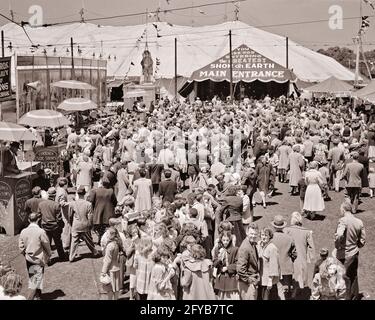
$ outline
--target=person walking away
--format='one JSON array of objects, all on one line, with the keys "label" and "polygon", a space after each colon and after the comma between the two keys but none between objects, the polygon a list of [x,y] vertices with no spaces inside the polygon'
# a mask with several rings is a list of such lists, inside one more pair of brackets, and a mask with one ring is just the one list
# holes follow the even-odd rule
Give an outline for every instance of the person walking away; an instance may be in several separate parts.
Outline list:
[{"label": "person walking away", "polygon": [[51,244],[53,238],[59,257],[61,261],[65,261],[66,257],[61,238],[62,231],[64,226],[64,222],[62,217],[61,210],[60,206],[55,202],[56,194],[56,188],[52,187],[48,189],[48,199],[47,199],[39,203],[38,213],[42,215],[42,220],[41,227],[45,230]]},{"label": "person walking away", "polygon": [[340,142],[341,141],[337,138],[333,138],[332,142],[333,146],[334,147],[329,150],[328,156],[328,160],[330,163],[330,174],[331,172],[330,182],[331,186],[335,189],[336,192],[339,192],[339,186],[340,178],[339,171],[343,169],[342,168],[344,161],[345,161],[344,150],[338,146]]},{"label": "person walking away", "polygon": [[308,263],[314,261],[315,257],[315,248],[312,233],[312,231],[307,229],[302,226],[302,222],[303,218],[299,212],[293,212],[291,216],[290,226],[285,228],[284,231],[287,234],[291,236],[295,244],[297,254],[297,258],[293,261],[293,289],[292,298],[296,299],[300,297],[308,299],[308,297],[301,296],[305,293],[305,289],[308,288]]},{"label": "person walking away", "polygon": [[238,252],[238,257],[236,269],[239,278],[238,282],[238,286],[241,300],[257,300],[259,283],[260,282],[259,263],[259,256],[257,246],[257,241],[259,230],[258,225],[253,222],[248,226],[247,233],[246,237],[240,246]]},{"label": "person walking away", "polygon": [[40,299],[43,287],[44,273],[44,269],[48,262],[51,256],[51,249],[49,240],[45,230],[44,230],[38,226],[39,215],[35,212],[32,212],[29,216],[28,220],[30,224],[29,226],[21,231],[19,239],[19,248],[21,252],[25,257],[29,280],[29,289],[28,300]]},{"label": "person walking away", "polygon": [[308,213],[311,219],[313,220],[315,216],[315,212],[320,212],[325,209],[325,205],[324,200],[322,195],[321,186],[323,186],[323,179],[320,172],[318,170],[318,164],[315,160],[309,164],[309,170],[305,174],[305,179],[307,187],[306,188],[303,210]]},{"label": "person walking away", "polygon": [[353,160],[352,162],[346,164],[343,175],[343,178],[346,179],[347,183],[346,185],[347,195],[350,199],[350,202],[353,206],[353,213],[355,214],[357,211],[359,198],[361,190],[362,184],[362,173],[365,167],[360,163],[358,161],[359,156],[358,152],[354,151],[351,156]]},{"label": "person walking away", "polygon": [[358,268],[359,252],[366,242],[366,238],[365,229],[362,221],[354,216],[352,213],[352,206],[349,202],[345,202],[341,205],[340,209],[342,217],[339,221],[335,236],[335,252],[336,258],[345,266],[345,276],[347,280],[347,299],[350,300],[358,299],[359,294],[358,277]]},{"label": "person walking away", "polygon": [[140,179],[137,179],[134,183],[134,189],[135,207],[135,211],[140,212],[146,210],[150,210],[152,207],[152,196],[153,192],[152,188],[152,184],[151,180],[146,178],[146,170],[144,169],[140,169],[139,174],[140,172]]},{"label": "person walking away", "polygon": [[69,257],[69,261],[73,262],[76,256],[79,243],[83,240],[87,246],[94,256],[98,256],[98,252],[95,248],[95,245],[93,241],[91,232],[93,215],[92,204],[88,201],[84,199],[86,192],[85,187],[81,186],[77,191],[78,199],[69,203],[69,218],[72,222],[72,227],[71,232],[72,238]]},{"label": "person walking away", "polygon": [[93,221],[94,229],[98,234],[98,243],[100,246],[100,240],[109,224],[109,219],[115,216],[115,208],[117,204],[117,200],[114,193],[113,189],[109,187],[109,182],[103,180],[103,184],[100,188],[92,189],[87,200],[91,202],[93,207]]},{"label": "person walking away", "polygon": [[58,185],[56,189],[56,193],[55,200],[59,205],[61,209],[61,213],[64,224],[64,226],[62,232],[62,242],[65,252],[68,252],[70,248],[71,240],[71,221],[69,220],[68,213],[69,210],[68,197],[67,189],[68,185],[68,180],[65,178],[59,178],[58,183]]},{"label": "person walking away", "polygon": [[292,285],[293,273],[293,263],[297,257],[297,253],[295,245],[293,238],[289,235],[283,232],[283,230],[287,224],[282,215],[276,215],[271,223],[274,228],[275,232],[273,238],[273,242],[277,247],[279,252],[281,272],[281,278],[278,284],[278,294],[281,300],[285,300],[290,298],[291,289]]}]

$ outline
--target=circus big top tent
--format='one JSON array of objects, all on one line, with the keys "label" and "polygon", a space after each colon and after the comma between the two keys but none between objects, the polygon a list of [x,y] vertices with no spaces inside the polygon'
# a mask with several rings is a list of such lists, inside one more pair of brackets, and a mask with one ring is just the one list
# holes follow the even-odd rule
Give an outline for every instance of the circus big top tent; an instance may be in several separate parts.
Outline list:
[{"label": "circus big top tent", "polygon": [[[154,61],[154,73],[161,87],[161,93],[173,95],[174,89],[174,42],[177,38],[178,78],[178,84],[180,88],[193,73],[223,56],[229,52],[228,33],[232,29],[232,45],[234,49],[244,44],[263,56],[280,65],[285,67],[286,55],[286,42],[284,37],[253,27],[239,21],[234,21],[215,25],[194,27],[174,25],[165,22],[149,23],[145,25],[123,26],[100,26],[88,23],[79,23],[50,27],[43,27],[37,28],[25,27],[34,44],[33,53],[31,53],[31,45],[24,32],[19,26],[9,23],[0,28],[5,32],[5,47],[12,41],[12,51],[6,48],[6,55],[16,54],[21,55],[29,54],[54,56],[70,56],[70,37],[73,37],[75,45],[74,55],[78,57],[91,58],[95,52],[96,59],[101,54],[102,59],[107,59],[107,75],[120,79],[126,76],[140,76],[142,71],[141,62],[147,39],[149,49]],[[341,80],[350,81],[354,80],[354,74],[333,59],[318,53],[289,40],[289,67],[300,81],[319,82],[333,76]]]}]

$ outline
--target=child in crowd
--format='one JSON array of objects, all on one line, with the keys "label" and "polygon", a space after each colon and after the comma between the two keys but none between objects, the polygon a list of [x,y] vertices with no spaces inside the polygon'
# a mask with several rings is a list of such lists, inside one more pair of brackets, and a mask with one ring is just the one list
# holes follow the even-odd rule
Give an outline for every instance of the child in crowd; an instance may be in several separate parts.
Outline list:
[{"label": "child in crowd", "polygon": [[210,259],[205,259],[206,255],[205,249],[199,244],[191,245],[190,252],[192,258],[185,262],[182,268],[181,285],[183,288],[183,300],[215,300],[215,296],[213,288],[211,283],[212,269],[212,263]]},{"label": "child in crowd", "polygon": [[149,286],[147,300],[175,300],[175,295],[172,286],[170,282],[170,271],[174,269],[169,267],[170,251],[166,246],[162,245],[156,249],[156,251],[153,255],[154,266],[153,267],[151,273]]},{"label": "child in crowd", "polygon": [[369,170],[368,178],[369,184],[370,194],[370,198],[373,198],[375,195],[375,169],[374,167],[370,167]]},{"label": "child in crowd", "polygon": [[219,236],[219,241],[218,246],[214,249],[213,258],[213,266],[217,269],[215,282],[214,287],[220,300],[239,300],[238,285],[236,277],[237,272],[236,271],[237,256],[238,248],[233,245],[233,240],[231,231],[223,231]]},{"label": "child in crowd", "polygon": [[136,271],[136,287],[135,287],[137,294],[137,300],[147,300],[147,297],[150,280],[151,272],[154,264],[151,256],[152,250],[152,239],[140,239],[137,245],[134,260],[134,267]]},{"label": "child in crowd", "polygon": [[121,241],[118,230],[113,227],[109,227],[107,231],[108,233],[108,239],[103,252],[104,259],[103,260],[103,265],[101,273],[101,277],[104,276],[109,276],[111,282],[107,284],[103,284],[103,288],[107,293],[109,300],[118,300],[120,291],[120,276],[119,253],[123,250]]}]

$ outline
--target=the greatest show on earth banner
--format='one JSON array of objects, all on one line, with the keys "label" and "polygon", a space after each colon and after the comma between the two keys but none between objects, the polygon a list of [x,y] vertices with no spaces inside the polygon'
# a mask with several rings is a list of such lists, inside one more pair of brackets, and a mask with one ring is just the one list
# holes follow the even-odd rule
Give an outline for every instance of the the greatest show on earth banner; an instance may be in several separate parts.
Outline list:
[{"label": "the greatest show on earth banner", "polygon": [[[74,75],[72,71],[72,59],[69,57],[60,57],[38,56],[16,56],[16,75],[17,97],[17,117],[20,118],[24,114],[32,110],[43,109],[51,109],[56,110],[57,106],[65,99],[69,98],[82,96],[91,100],[100,105],[106,102],[106,84],[107,62],[103,60],[79,58],[74,58]],[[70,80],[74,78],[76,80],[88,83],[97,88],[97,90],[76,90],[56,88],[50,84],[62,80]]]},{"label": "the greatest show on earth banner", "polygon": [[[237,82],[241,81],[246,82],[252,82],[256,80],[267,82],[273,81],[283,83],[295,79],[291,71],[267,58],[243,44],[232,51],[232,58],[233,82]],[[194,72],[189,80],[190,81],[202,81],[209,80],[217,82],[226,81],[230,81],[230,55],[228,54],[220,58],[206,66]]]}]

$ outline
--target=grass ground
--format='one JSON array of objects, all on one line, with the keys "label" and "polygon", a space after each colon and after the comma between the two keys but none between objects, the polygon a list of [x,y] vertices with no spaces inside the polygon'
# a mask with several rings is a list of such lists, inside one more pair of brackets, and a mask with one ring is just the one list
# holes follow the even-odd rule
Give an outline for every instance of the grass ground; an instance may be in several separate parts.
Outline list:
[{"label": "grass ground", "polygon": [[[73,263],[65,262],[58,262],[46,268],[43,299],[75,299],[92,300],[103,299],[98,281],[99,275],[102,265],[102,258],[95,259],[91,258],[88,249],[83,245],[79,248],[83,258]],[[361,250],[359,260],[359,281],[360,291],[366,293],[367,299],[375,299],[375,218],[375,198],[363,197],[356,216],[364,222],[367,236],[367,243]],[[312,230],[317,253],[321,247],[327,247],[331,252],[334,246],[334,236],[339,218],[339,208],[344,198],[343,192],[337,193],[330,191],[332,201],[326,202],[326,209],[321,217],[313,221],[304,219],[304,226]],[[255,207],[255,216],[260,227],[268,226],[275,215],[282,214],[289,222],[291,212],[299,210],[299,196],[290,197],[287,184],[275,184],[278,189],[275,196],[269,199],[269,206],[265,210],[260,206]],[[2,260],[9,261],[16,270],[22,275],[24,282],[22,294],[26,294],[27,288],[27,279],[26,268],[23,256],[19,255],[17,246],[18,236],[8,236],[0,235],[0,256]],[[310,281],[311,283],[313,265],[310,265]],[[56,251],[52,256],[56,258]]]}]

